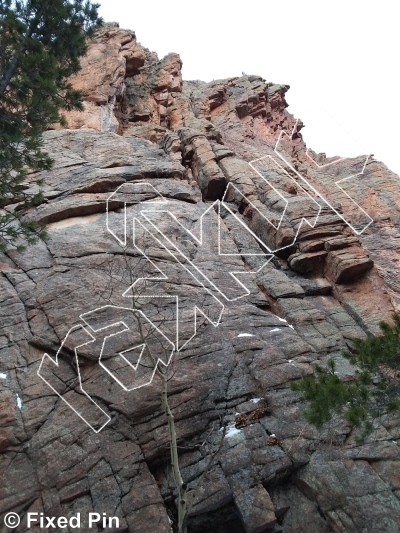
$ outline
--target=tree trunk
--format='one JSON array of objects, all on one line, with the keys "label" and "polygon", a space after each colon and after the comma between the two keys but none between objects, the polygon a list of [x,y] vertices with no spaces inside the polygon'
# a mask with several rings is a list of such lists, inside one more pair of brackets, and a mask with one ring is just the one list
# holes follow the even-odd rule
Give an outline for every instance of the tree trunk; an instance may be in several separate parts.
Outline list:
[{"label": "tree trunk", "polygon": [[189,511],[189,507],[187,487],[182,478],[179,465],[179,460],[177,444],[177,438],[173,413],[170,408],[168,401],[168,386],[167,369],[165,369],[165,373],[159,369],[159,373],[162,383],[162,403],[168,422],[168,429],[171,457],[171,464],[173,471],[176,486],[178,490],[178,503],[177,507],[178,511],[178,533],[187,533],[187,519]]},{"label": "tree trunk", "polygon": [[0,81],[0,97],[4,94],[10,82],[15,75],[17,70],[19,59],[18,60],[19,55],[23,53],[25,49],[26,44],[32,36],[34,31],[36,30],[38,21],[35,16],[30,21],[29,26],[25,35],[22,34],[20,44],[16,53],[12,58],[6,72],[3,76]]},{"label": "tree trunk", "polygon": [[15,75],[18,64],[18,55],[15,55],[11,60],[9,65],[7,71],[0,81],[0,96],[3,95],[7,88],[10,82],[14,75]]}]

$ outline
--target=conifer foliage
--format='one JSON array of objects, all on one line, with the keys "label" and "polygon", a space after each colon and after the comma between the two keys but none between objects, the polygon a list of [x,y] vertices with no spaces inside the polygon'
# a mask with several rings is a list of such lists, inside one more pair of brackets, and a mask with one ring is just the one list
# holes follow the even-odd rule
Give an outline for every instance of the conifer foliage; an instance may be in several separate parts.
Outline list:
[{"label": "conifer foliage", "polygon": [[68,84],[67,78],[81,69],[79,59],[86,51],[86,40],[102,22],[98,15],[98,5],[85,0],[0,0],[0,247],[4,249],[6,244],[20,237],[30,244],[36,240],[38,227],[21,219],[24,208],[34,205],[42,200],[38,191],[27,193],[25,182],[27,173],[50,169],[52,161],[42,148],[42,132],[52,124],[59,122],[63,123],[60,113],[63,109],[82,109],[81,95]]},{"label": "conifer foliage", "polygon": [[304,413],[306,420],[317,427],[321,427],[324,423],[330,420],[335,413],[342,413],[349,424],[362,429],[361,438],[369,433],[373,426],[373,420],[392,413],[400,414],[400,314],[393,314],[393,323],[380,322],[381,335],[364,339],[354,339],[352,352],[342,353],[356,368],[354,379],[343,381],[338,377],[334,360],[329,360],[327,369],[317,365],[314,374],[291,384],[292,390],[301,392],[303,397],[309,404]]}]

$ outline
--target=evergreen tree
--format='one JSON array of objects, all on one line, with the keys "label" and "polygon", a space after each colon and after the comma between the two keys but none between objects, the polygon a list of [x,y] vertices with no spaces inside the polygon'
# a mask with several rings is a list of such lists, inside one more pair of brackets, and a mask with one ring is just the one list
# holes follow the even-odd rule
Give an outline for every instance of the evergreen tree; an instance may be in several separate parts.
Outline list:
[{"label": "evergreen tree", "polygon": [[38,236],[44,236],[35,224],[24,222],[22,218],[23,209],[41,202],[41,194],[28,194],[24,192],[27,173],[50,169],[52,164],[50,157],[42,150],[42,132],[50,125],[62,121],[60,110],[82,109],[80,92],[73,90],[66,79],[80,69],[79,58],[86,53],[86,40],[102,22],[97,13],[98,5],[86,0],[0,0],[0,248],[4,249],[7,243],[21,237],[28,243],[34,242]]},{"label": "evergreen tree", "polygon": [[382,334],[374,337],[353,340],[353,352],[343,352],[343,354],[356,368],[354,379],[349,381],[343,381],[338,377],[334,360],[329,360],[327,370],[316,364],[314,374],[291,384],[292,390],[301,392],[303,399],[310,403],[304,414],[307,421],[319,428],[326,422],[330,420],[334,413],[342,413],[349,424],[362,429],[361,439],[367,435],[372,429],[372,420],[391,413],[400,413],[400,314],[394,313],[392,326],[383,320],[379,324]]}]

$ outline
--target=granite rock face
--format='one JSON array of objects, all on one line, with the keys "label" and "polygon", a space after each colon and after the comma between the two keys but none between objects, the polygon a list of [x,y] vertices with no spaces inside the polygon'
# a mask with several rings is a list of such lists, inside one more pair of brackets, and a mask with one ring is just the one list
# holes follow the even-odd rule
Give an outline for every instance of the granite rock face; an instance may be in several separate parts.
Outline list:
[{"label": "granite rock face", "polygon": [[85,112],[67,114],[68,128],[45,132],[45,147],[56,163],[51,171],[30,177],[26,188],[35,191],[37,178],[43,178],[44,202],[25,216],[47,225],[49,238],[21,253],[12,248],[0,256],[0,453],[0,513],[19,512],[23,518],[16,532],[28,531],[24,518],[29,511],[54,516],[82,515],[81,532],[88,532],[87,516],[91,511],[119,517],[119,531],[155,533],[171,531],[175,494],[170,462],[167,430],[157,378],[144,387],[152,368],[145,365],[143,375],[131,369],[137,364],[140,344],[132,319],[132,307],[142,314],[148,340],[167,362],[174,342],[168,394],[177,426],[183,479],[196,493],[189,524],[190,533],[397,532],[400,521],[399,422],[380,420],[371,440],[359,446],[349,428],[338,419],[319,433],[303,421],[300,398],[288,388],[288,383],[311,373],[313,364],[335,357],[341,375],[350,379],[355,370],[340,355],[353,339],[377,332],[377,322],[400,308],[399,254],[400,180],[381,163],[365,157],[330,160],[306,150],[300,124],[288,113],[285,95],[289,86],[272,84],[255,75],[210,82],[182,82],[180,57],[174,53],[161,60],[137,43],[134,33],[106,24],[91,44],[81,72],[72,81],[84,94]]}]

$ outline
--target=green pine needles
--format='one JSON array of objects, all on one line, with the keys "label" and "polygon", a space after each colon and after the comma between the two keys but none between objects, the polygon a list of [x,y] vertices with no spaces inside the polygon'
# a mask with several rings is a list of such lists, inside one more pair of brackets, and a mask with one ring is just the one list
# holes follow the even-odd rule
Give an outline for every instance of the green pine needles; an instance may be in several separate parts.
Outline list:
[{"label": "green pine needles", "polygon": [[51,158],[42,150],[42,133],[51,125],[62,121],[61,110],[82,109],[81,94],[72,88],[66,79],[80,69],[79,59],[86,53],[86,40],[102,22],[97,13],[98,4],[80,0],[0,0],[0,249],[20,238],[30,245],[45,234],[35,223],[23,221],[24,209],[40,204],[42,200],[41,192],[27,192],[26,177],[30,174],[52,168]]},{"label": "green pine needles", "polygon": [[400,314],[394,313],[392,325],[382,320],[379,324],[382,334],[371,338],[353,340],[353,351],[342,353],[356,368],[354,379],[346,381],[341,380],[337,375],[335,361],[330,359],[326,369],[318,365],[314,367],[315,373],[291,384],[291,389],[302,393],[302,396],[309,404],[304,413],[306,420],[318,428],[330,420],[335,413],[341,413],[349,424],[361,430],[361,440],[370,433],[373,427],[373,420],[389,414],[395,413],[400,414]]}]

